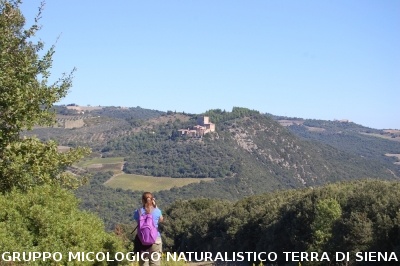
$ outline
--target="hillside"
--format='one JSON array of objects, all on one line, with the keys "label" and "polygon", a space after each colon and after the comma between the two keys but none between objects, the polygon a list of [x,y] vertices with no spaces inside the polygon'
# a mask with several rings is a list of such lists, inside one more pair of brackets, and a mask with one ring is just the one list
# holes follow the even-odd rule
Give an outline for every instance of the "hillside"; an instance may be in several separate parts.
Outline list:
[{"label": "hillside", "polygon": [[330,121],[279,117],[273,116],[280,124],[285,126],[294,134],[302,138],[313,141],[317,141],[334,147],[337,149],[361,156],[366,158],[378,160],[383,163],[398,164],[400,161],[397,156],[390,156],[399,154],[400,144],[400,130],[380,130],[366,127],[347,121]]},{"label": "hillside", "polygon": [[[365,178],[398,180],[400,175],[399,165],[394,164],[396,159],[385,154],[400,154],[400,143],[368,135],[369,133],[380,134],[378,130],[368,129],[356,124],[338,124],[326,121],[304,121],[300,124],[284,125],[275,117],[244,108],[235,108],[230,112],[211,110],[205,113],[216,126],[216,131],[200,137],[182,136],[180,130],[194,127],[201,115],[166,113],[138,108],[127,108],[110,107],[92,110],[88,113],[67,113],[62,115],[72,119],[84,115],[82,127],[69,129],[60,127],[36,129],[29,134],[36,134],[43,139],[56,139],[60,145],[69,146],[83,145],[92,147],[93,156],[110,157],[123,157],[125,161],[123,169],[125,173],[159,177],[188,178],[214,178],[213,182],[202,182],[168,190],[163,190],[156,193],[160,206],[167,206],[179,198],[188,199],[201,197],[234,200],[266,192],[294,188],[313,187],[328,183]],[[90,184],[78,190],[77,194],[82,200],[84,208],[96,211],[106,222],[110,229],[115,223],[129,222],[129,214],[136,203],[132,203],[132,198],[140,198],[140,191],[128,191],[109,188],[102,185],[114,174],[92,168],[88,170],[94,175]]]},{"label": "hillside", "polygon": [[133,134],[137,125],[139,125],[142,121],[159,117],[165,113],[158,111],[145,109],[138,107],[131,108],[115,107],[88,107],[68,106],[55,106],[54,110],[57,114],[55,123],[53,127],[35,127],[32,131],[24,132],[24,135],[35,135],[39,138],[45,141],[51,139],[57,140],[60,145],[74,147],[79,145],[84,146],[88,146],[95,151],[102,149],[108,141],[121,136],[127,136]]},{"label": "hillside", "polygon": [[[242,199],[234,203],[226,201],[218,201],[207,199],[198,199],[179,202],[173,205],[165,211],[166,222],[163,224],[164,244],[166,250],[192,251],[203,252],[226,252],[230,254],[241,251],[262,252],[273,252],[277,253],[276,264],[281,265],[298,265],[287,263],[283,251],[305,251],[326,252],[331,262],[335,261],[335,252],[349,252],[349,261],[345,265],[371,265],[367,262],[355,263],[357,251],[397,253],[397,260],[399,255],[400,241],[399,229],[400,223],[400,182],[394,182],[371,180],[364,180],[331,184],[316,188],[289,190],[262,194]],[[326,265],[331,264],[328,262],[301,262],[301,265]],[[372,265],[390,265],[386,259]],[[331,265],[344,265],[339,262]]]},{"label": "hillside", "polygon": [[185,194],[187,199],[193,194],[205,197],[211,195],[229,199],[280,189],[314,186],[337,181],[367,178],[398,179],[400,169],[392,163],[383,163],[376,157],[364,158],[348,150],[341,150],[325,143],[300,139],[275,121],[256,112],[249,112],[252,114],[234,115],[235,111],[224,114],[213,111],[209,112],[212,121],[217,121],[217,128],[218,138],[208,140],[214,145],[227,149],[226,154],[232,154],[238,164],[237,171],[232,174],[233,178],[218,179],[212,184],[203,184],[183,190],[177,191],[180,195]]},{"label": "hillside", "polygon": [[[185,126],[176,121],[158,124],[151,129],[151,133],[142,131],[136,134],[111,140],[102,151],[108,156],[118,156],[129,154],[126,158],[125,171],[131,173],[158,176],[187,177],[207,177],[222,178],[221,182],[231,182],[230,178],[244,180],[247,187],[246,193],[258,193],[259,184],[267,184],[271,189],[292,187],[311,186],[336,181],[357,178],[397,178],[398,170],[396,166],[391,164],[383,164],[376,159],[380,157],[363,158],[350,150],[338,149],[327,143],[306,141],[297,137],[288,130],[272,119],[257,112],[241,108],[237,108],[230,112],[221,112],[217,110],[212,110],[205,114],[217,123],[217,131],[206,135],[202,138],[193,138],[177,137],[177,129]],[[186,124],[192,122],[194,126],[196,117],[191,117]],[[395,152],[393,146],[388,152]]]}]

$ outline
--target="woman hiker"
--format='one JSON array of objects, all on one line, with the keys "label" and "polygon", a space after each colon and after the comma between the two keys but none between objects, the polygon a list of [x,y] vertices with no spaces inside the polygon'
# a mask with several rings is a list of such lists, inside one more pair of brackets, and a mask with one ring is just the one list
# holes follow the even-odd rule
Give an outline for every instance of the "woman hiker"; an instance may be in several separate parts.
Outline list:
[{"label": "woman hiker", "polygon": [[[135,247],[134,248],[135,252],[140,252],[139,261],[139,266],[160,266],[161,262],[162,244],[161,235],[158,229],[158,225],[163,221],[162,211],[157,207],[154,196],[149,192],[145,192],[142,196],[142,207],[134,211],[133,219],[138,223],[138,228],[136,237],[134,243]],[[149,220],[151,215],[153,224],[151,224],[151,220],[149,221],[144,221],[148,216]],[[142,232],[145,227],[148,227],[147,231]],[[142,235],[139,237],[140,233]],[[145,244],[141,243],[144,242]]]}]

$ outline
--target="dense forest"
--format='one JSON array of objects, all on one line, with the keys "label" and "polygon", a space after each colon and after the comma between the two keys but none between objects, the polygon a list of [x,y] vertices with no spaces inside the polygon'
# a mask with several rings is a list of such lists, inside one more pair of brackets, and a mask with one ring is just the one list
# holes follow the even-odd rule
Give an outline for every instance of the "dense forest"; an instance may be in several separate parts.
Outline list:
[{"label": "dense forest", "polygon": [[[279,256],[278,263],[284,265],[285,259],[282,252],[287,251],[326,252],[333,262],[335,251],[350,252],[353,261],[347,265],[358,265],[354,260],[356,252],[395,252],[400,259],[400,183],[395,181],[359,180],[350,182],[343,182],[312,188],[284,190],[249,196],[237,201],[214,198],[186,199],[177,199],[167,204],[170,199],[163,197],[164,193],[156,193],[165,217],[165,222],[161,225],[165,251],[194,252],[226,252],[230,254],[241,251],[258,252],[276,252]],[[126,221],[123,223],[109,224],[112,228],[120,230],[127,240],[135,237],[131,233],[135,225],[131,219],[132,211],[139,206],[140,192],[132,192],[121,190],[114,190],[115,197],[108,199],[103,197],[104,201],[109,202],[106,206],[92,198],[88,207],[102,215],[116,215],[111,220]],[[107,195],[106,190],[113,190],[102,186],[97,186],[97,193]],[[386,261],[375,265],[387,265]],[[87,198],[94,196],[86,194]],[[97,182],[101,183],[101,176]]]},{"label": "dense forest", "polygon": [[89,183],[80,187],[74,191],[76,196],[80,199],[80,205],[82,209],[89,210],[94,213],[104,221],[107,230],[112,231],[119,224],[131,224],[133,211],[140,205],[140,200],[142,192],[138,191],[129,191],[121,189],[115,189],[104,186],[103,183],[113,175],[110,171],[105,173],[98,173],[92,176]]},{"label": "dense forest", "polygon": [[[336,251],[350,252],[351,264],[355,264],[355,253],[372,251],[377,252],[396,252],[399,259],[400,251],[400,182],[395,182],[368,180],[338,183],[315,188],[288,190],[248,197],[236,202],[232,202],[213,199],[204,199],[177,201],[165,211],[166,220],[163,226],[164,241],[166,250],[178,250],[184,252],[194,251],[227,252],[231,254],[239,251],[274,252],[278,254],[278,263],[285,263],[284,251],[304,251],[327,252],[332,260]],[[389,263],[382,261],[373,265],[386,265]],[[320,265],[328,265],[325,261]],[[319,264],[313,261],[312,265]]]}]

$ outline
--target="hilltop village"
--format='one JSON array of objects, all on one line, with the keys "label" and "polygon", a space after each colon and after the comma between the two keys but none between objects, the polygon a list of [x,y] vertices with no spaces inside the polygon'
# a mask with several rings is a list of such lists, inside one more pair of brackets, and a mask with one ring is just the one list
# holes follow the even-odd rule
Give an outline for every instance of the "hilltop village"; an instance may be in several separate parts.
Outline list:
[{"label": "hilltop village", "polygon": [[181,133],[181,135],[185,135],[191,137],[201,137],[210,132],[214,132],[215,130],[215,124],[210,122],[208,116],[205,116],[198,118],[197,122],[198,124],[197,125],[192,127],[192,129],[189,128],[185,129],[180,129],[177,131]]}]

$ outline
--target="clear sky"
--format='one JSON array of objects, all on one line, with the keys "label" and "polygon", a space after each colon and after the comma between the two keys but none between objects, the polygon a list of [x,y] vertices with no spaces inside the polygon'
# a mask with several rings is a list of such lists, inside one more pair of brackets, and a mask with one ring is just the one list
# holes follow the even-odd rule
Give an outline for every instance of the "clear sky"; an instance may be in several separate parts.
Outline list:
[{"label": "clear sky", "polygon": [[[43,27],[38,35],[48,47],[56,43],[56,50],[52,72],[54,79],[76,67],[73,86],[68,95],[60,104],[67,104],[139,107],[164,111],[168,110],[195,114],[218,108],[229,112],[234,106],[244,107],[277,115],[325,120],[348,119],[356,123],[378,129],[393,128],[400,129],[400,0],[316,0],[312,1],[282,0],[181,0],[157,1],[117,0],[113,1],[91,0],[47,0],[41,22]],[[21,9],[30,23],[37,10],[40,0],[25,0]]]}]

